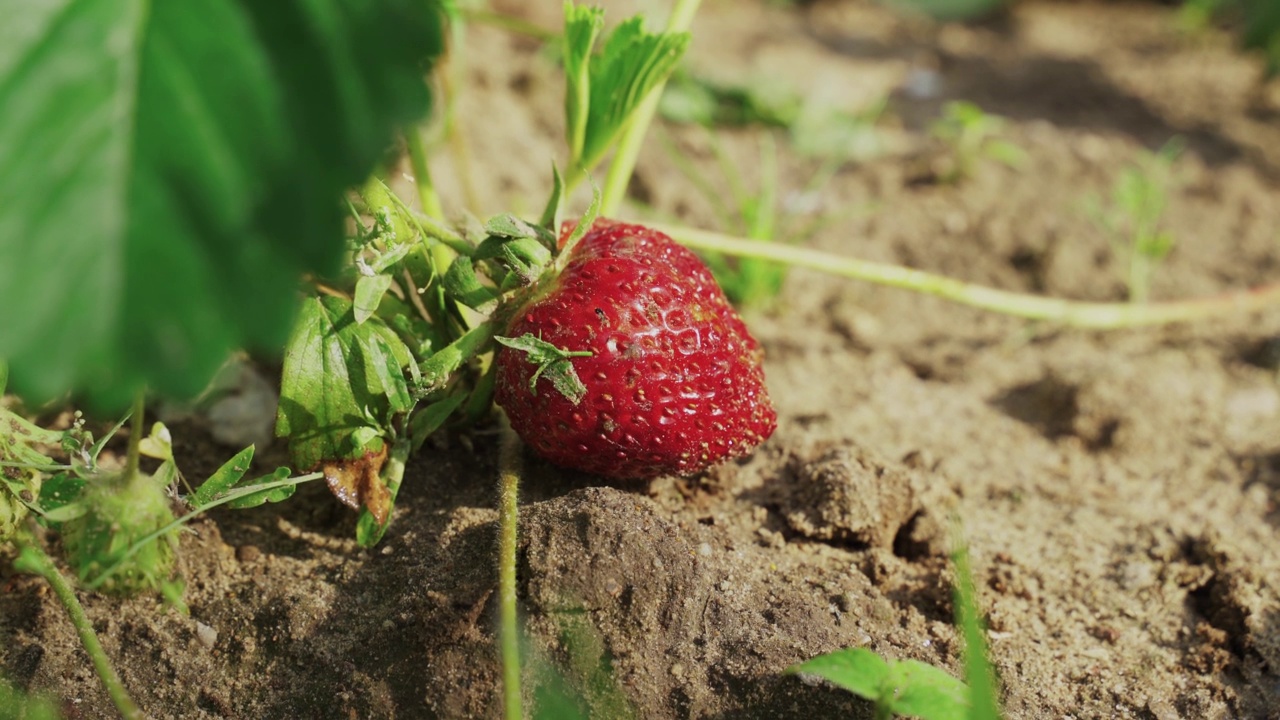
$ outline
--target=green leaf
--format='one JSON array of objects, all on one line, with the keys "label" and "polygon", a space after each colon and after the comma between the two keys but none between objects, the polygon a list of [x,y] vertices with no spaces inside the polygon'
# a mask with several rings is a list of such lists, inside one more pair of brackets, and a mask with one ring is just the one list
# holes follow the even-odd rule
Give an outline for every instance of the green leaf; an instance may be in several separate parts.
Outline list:
[{"label": "green leaf", "polygon": [[225,463],[206,480],[188,499],[193,508],[202,508],[218,497],[224,494],[236,485],[248,470],[255,452],[255,446],[251,445],[238,453]]},{"label": "green leaf", "polygon": [[563,39],[563,51],[566,79],[566,91],[565,110],[567,122],[567,139],[570,150],[570,157],[576,161],[583,157],[583,151],[586,139],[591,92],[589,61],[595,42],[603,27],[603,10],[595,7],[577,6],[570,0],[566,0],[564,7],[565,20]]},{"label": "green leaf", "polygon": [[819,676],[868,700],[879,701],[881,689],[890,672],[888,662],[874,652],[866,648],[851,648],[819,656],[788,669],[788,673],[801,673]]},{"label": "green leaf", "polygon": [[[60,716],[54,703],[49,699],[42,696],[28,696],[0,677],[0,720],[57,720]],[[28,549],[24,546],[23,553],[28,555]]]},{"label": "green leaf", "polygon": [[529,333],[517,338],[496,337],[496,341],[509,348],[526,353],[526,360],[537,367],[529,382],[530,394],[537,395],[537,380],[545,374],[552,383],[554,388],[575,405],[579,404],[588,391],[571,364],[571,357],[584,357],[593,355],[590,351],[570,351],[559,348]]},{"label": "green leaf", "polygon": [[895,714],[914,716],[927,720],[949,720],[966,717],[970,701],[968,689],[963,682],[937,667],[913,660],[903,660],[889,663],[889,674],[885,685],[893,691],[888,705]]},{"label": "green leaf", "polygon": [[816,675],[875,703],[878,707],[895,714],[915,716],[927,720],[953,720],[967,717],[969,705],[969,691],[962,682],[940,669],[914,660],[887,661],[868,648],[852,648],[817,657],[787,670],[791,673],[802,673]]},{"label": "green leaf", "polygon": [[410,362],[411,354],[399,337],[376,316],[357,325],[350,301],[330,296],[308,298],[285,354],[276,433],[287,440],[295,465],[308,470],[327,460],[353,460],[366,454],[371,439],[390,434],[389,422],[392,416],[410,409],[412,402],[402,368]]},{"label": "green leaf", "polygon": [[361,276],[356,283],[353,299],[353,311],[355,320],[359,324],[363,323],[375,314],[383,297],[392,284],[392,278],[385,274],[376,274],[371,276]]},{"label": "green leaf", "polygon": [[[298,485],[291,484],[262,490],[228,502],[226,507],[234,509],[244,509],[258,506],[268,502],[280,502],[292,496],[296,492]],[[248,489],[256,486],[279,482],[289,479],[291,472],[288,467],[280,467],[270,474],[262,476],[236,486],[236,490]]]},{"label": "green leaf", "polygon": [[56,523],[68,521],[84,514],[88,509],[79,500],[86,484],[84,479],[68,473],[60,473],[45,480],[41,486],[38,502],[42,512],[42,516],[46,521]]},{"label": "green leaf", "polygon": [[422,73],[441,45],[437,3],[427,0],[362,0],[151,2],[140,0],[52,0],[12,4],[0,25],[0,190],[7,209],[0,216],[0,307],[5,311],[0,356],[10,360],[13,389],[38,400],[78,388],[100,405],[123,407],[143,385],[167,395],[198,394],[233,347],[276,349],[287,334],[298,303],[294,279],[304,272],[334,270],[343,250],[340,192],[365,177],[400,125],[422,117],[430,104]]},{"label": "green leaf", "polygon": [[644,30],[642,17],[636,16],[625,21],[615,28],[604,42],[600,56],[589,62],[590,90],[587,125],[581,153],[574,157],[583,168],[590,169],[598,162],[615,141],[635,110],[654,88],[668,77],[678,64],[690,41],[690,33],[651,33]]}]

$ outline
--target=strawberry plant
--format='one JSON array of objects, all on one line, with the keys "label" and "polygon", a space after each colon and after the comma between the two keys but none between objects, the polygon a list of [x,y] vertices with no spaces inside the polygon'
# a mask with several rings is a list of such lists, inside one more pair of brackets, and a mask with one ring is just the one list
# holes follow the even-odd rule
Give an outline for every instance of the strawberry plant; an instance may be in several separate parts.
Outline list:
[{"label": "strawberry plant", "polygon": [[[114,428],[95,441],[81,425],[55,433],[6,410],[0,430],[0,539],[20,546],[17,567],[46,579],[69,612],[121,713],[137,716],[63,573],[31,532],[34,523],[62,531],[73,572],[83,591],[160,591],[181,609],[181,581],[171,572],[181,523],[215,506],[243,507],[287,499],[299,483],[323,478],[338,500],[359,511],[356,540],[371,546],[389,531],[410,455],[445,424],[486,422],[496,400],[513,429],[500,440],[499,584],[505,707],[509,718],[521,713],[515,555],[521,441],[552,462],[614,478],[693,472],[745,453],[769,436],[777,421],[765,386],[758,345],[702,266],[682,245],[753,261],[797,265],[933,294],[986,309],[1077,326],[1108,328],[1202,317],[1275,303],[1280,289],[1146,306],[1085,303],[999,291],[915,270],[676,226],[646,228],[596,217],[622,216],[625,190],[666,77],[679,62],[696,2],[679,0],[663,33],[630,18],[605,35],[602,11],[568,3],[560,55],[566,71],[566,165],[549,179],[550,198],[537,221],[502,213],[481,224],[450,225],[431,185],[428,144],[414,124],[431,99],[422,77],[442,45],[437,7],[398,0],[271,5],[238,2],[180,12],[171,6],[131,6],[116,16],[85,0],[69,0],[59,8],[24,4],[20,36],[0,47],[0,105],[19,110],[0,114],[0,191],[16,209],[0,217],[0,301],[8,320],[0,345],[15,391],[33,401],[72,396],[106,412],[133,405],[123,463],[103,462]],[[144,437],[145,392],[186,397],[199,391],[234,347],[284,353],[277,428],[302,476],[283,469],[245,480],[255,449],[247,447],[174,505],[181,476],[164,426]],[[399,132],[403,136],[422,206],[417,210],[369,173]],[[601,193],[576,223],[564,224],[569,197],[611,156]],[[770,225],[764,191],[753,227]]]}]

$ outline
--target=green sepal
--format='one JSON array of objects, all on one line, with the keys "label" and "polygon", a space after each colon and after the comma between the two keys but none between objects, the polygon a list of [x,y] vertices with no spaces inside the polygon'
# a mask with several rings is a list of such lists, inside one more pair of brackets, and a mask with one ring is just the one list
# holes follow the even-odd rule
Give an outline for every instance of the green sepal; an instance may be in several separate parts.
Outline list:
[{"label": "green sepal", "polygon": [[[538,239],[549,250],[555,246],[556,236],[553,231],[541,226],[529,223],[513,215],[503,214],[489,219],[485,225],[485,230],[489,235],[512,239]],[[482,257],[477,250],[476,258]]]},{"label": "green sepal", "polygon": [[568,351],[557,347],[529,333],[517,338],[498,337],[494,338],[504,346],[526,353],[526,360],[537,367],[529,382],[530,394],[537,396],[537,380],[544,375],[552,382],[554,388],[575,405],[579,404],[588,392],[572,365],[570,358],[592,356],[591,351]]},{"label": "green sepal", "polygon": [[[540,224],[550,232],[554,241],[558,237],[563,208],[565,185],[562,176],[553,162],[553,188],[540,220]],[[554,243],[551,249],[555,249]]]}]

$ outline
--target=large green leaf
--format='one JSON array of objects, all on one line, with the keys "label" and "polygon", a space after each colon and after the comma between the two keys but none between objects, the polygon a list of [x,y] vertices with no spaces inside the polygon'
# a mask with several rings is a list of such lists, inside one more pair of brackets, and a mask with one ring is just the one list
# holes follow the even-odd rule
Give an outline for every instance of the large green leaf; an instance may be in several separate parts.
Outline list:
[{"label": "large green leaf", "polygon": [[279,349],[296,309],[296,280],[302,272],[332,270],[342,251],[340,192],[365,177],[399,125],[423,115],[430,103],[422,72],[441,46],[438,10],[433,0],[203,0],[199,2],[152,2],[148,0],[17,0],[6,5],[0,32],[0,243],[0,354],[10,360],[13,389],[36,398],[80,388],[101,404],[119,405],[143,385],[178,396],[198,392],[233,346]]},{"label": "large green leaf", "polygon": [[413,405],[402,368],[411,362],[410,353],[399,337],[376,316],[357,324],[350,301],[323,295],[306,301],[285,355],[280,403],[276,431],[279,436],[288,438],[290,452],[297,467],[310,470],[324,462],[351,461],[382,450],[391,416],[408,411]]}]

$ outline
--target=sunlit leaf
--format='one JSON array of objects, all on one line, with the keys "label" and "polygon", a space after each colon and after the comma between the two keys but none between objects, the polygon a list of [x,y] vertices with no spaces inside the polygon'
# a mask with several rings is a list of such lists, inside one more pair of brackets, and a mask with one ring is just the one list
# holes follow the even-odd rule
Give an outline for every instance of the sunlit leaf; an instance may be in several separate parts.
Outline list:
[{"label": "sunlit leaf", "polygon": [[402,368],[410,363],[411,355],[399,337],[376,316],[361,324],[356,324],[351,303],[341,298],[324,296],[308,298],[285,355],[280,404],[276,429],[277,435],[288,439],[288,446],[296,466],[303,469],[317,468],[322,462],[353,461],[371,450],[370,441],[387,433],[386,423],[396,414],[407,410],[413,405]]},{"label": "sunlit leaf", "polygon": [[144,384],[166,394],[193,395],[201,390],[232,348],[242,346],[278,351],[297,308],[295,279],[303,272],[333,270],[342,253],[341,191],[366,177],[399,125],[422,116],[430,103],[422,72],[441,44],[438,10],[433,0],[212,0],[197,3],[132,0],[28,0],[7,4],[0,26],[0,191],[6,210],[0,214],[0,356],[10,360],[12,389],[35,398],[47,398],[75,387],[104,406],[124,406]]}]

